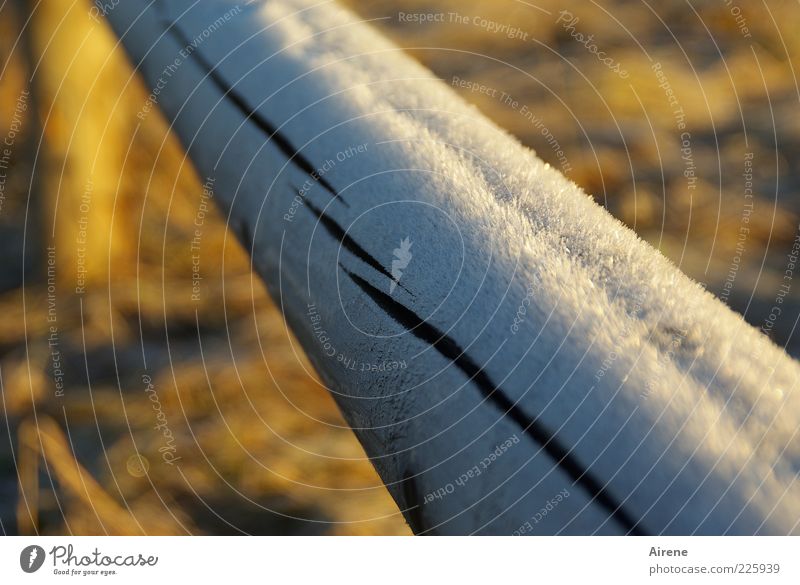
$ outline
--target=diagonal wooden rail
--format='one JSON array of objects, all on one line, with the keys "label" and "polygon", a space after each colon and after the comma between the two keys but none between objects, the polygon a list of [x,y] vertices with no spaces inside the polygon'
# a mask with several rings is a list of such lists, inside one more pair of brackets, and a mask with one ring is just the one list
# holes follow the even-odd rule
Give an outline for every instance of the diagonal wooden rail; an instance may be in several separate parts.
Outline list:
[{"label": "diagonal wooden rail", "polygon": [[229,226],[249,249],[256,268],[416,534],[784,534],[800,532],[800,443],[797,439],[799,365],[590,200],[578,188],[457,97],[445,84],[332,1],[274,0],[238,4],[229,0],[126,0],[101,9],[153,92],[143,111],[158,104],[229,219]]}]

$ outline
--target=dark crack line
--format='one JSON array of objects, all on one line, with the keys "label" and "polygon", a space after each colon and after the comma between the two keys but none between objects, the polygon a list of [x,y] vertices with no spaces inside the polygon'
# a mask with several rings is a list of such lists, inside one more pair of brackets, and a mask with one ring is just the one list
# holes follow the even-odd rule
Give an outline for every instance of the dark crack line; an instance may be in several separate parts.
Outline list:
[{"label": "dark crack line", "polygon": [[403,305],[359,276],[349,271],[340,264],[342,269],[360,289],[364,292],[387,314],[416,337],[429,344],[454,364],[477,385],[484,397],[510,418],[550,456],[571,478],[591,495],[592,499],[608,511],[610,515],[624,527],[629,534],[644,535],[644,531],[638,527],[638,522],[609,492],[599,479],[595,478],[559,440],[536,418],[530,417],[499,388],[495,385],[483,369],[476,364],[454,340]]},{"label": "dark crack line", "polygon": [[307,198],[303,198],[303,203],[318,219],[327,232],[343,246],[347,250],[374,269],[394,282],[401,288],[413,296],[413,294],[376,259],[372,256],[350,236],[347,233],[336,221],[313,205]]},{"label": "dark crack line", "polygon": [[[476,384],[484,396],[518,425],[579,484],[625,528],[629,534],[644,535],[637,522],[611,495],[606,488],[583,467],[565,446],[535,418],[531,418],[495,385],[488,376],[460,347],[454,340],[422,319],[409,309],[359,276],[352,273],[339,264],[355,284],[392,318],[418,338],[428,343],[453,363]],[[241,95],[229,85],[195,47],[191,54],[216,86],[237,108],[245,117],[255,123],[286,156],[343,203],[347,205],[329,182],[316,171],[311,163],[260,113],[249,106]],[[304,199],[305,205],[317,216],[327,231],[355,256],[395,282],[408,292],[385,268],[359,245],[334,221]],[[191,43],[175,23],[165,23],[168,31],[172,34],[185,46],[190,47]]]},{"label": "dark crack line", "polygon": [[215,67],[210,64],[198,49],[194,47],[176,23],[166,22],[167,31],[186,47],[192,47],[191,57],[206,71],[207,75],[221,92],[229,99],[246,119],[250,120],[261,130],[268,135],[268,139],[280,149],[289,160],[293,162],[331,193],[338,200],[347,205],[328,180],[323,177],[314,167],[308,159],[292,145],[288,139],[259,112],[249,106],[243,97],[224,80]]}]

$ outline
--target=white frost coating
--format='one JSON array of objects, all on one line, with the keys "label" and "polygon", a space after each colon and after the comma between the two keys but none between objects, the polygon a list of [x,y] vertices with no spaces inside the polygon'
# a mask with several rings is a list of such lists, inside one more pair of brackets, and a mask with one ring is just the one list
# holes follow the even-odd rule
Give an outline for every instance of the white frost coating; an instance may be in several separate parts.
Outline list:
[{"label": "white frost coating", "polygon": [[[175,59],[181,60],[157,98],[202,176],[215,177],[215,195],[230,214],[230,225],[250,247],[256,267],[415,531],[434,533],[616,534],[629,532],[685,534],[798,534],[800,449],[796,436],[800,366],[598,206],[574,185],[459,98],[442,82],[352,15],[330,2],[275,0],[245,5],[219,27],[212,24],[237,5],[230,0],[124,1],[107,15],[133,60],[152,86]],[[301,167],[243,111],[243,104],[267,119],[340,195],[336,198]],[[412,242],[397,286],[386,275],[404,238]],[[362,365],[405,360],[406,368],[361,372]],[[409,311],[428,321],[413,334],[405,330]],[[200,40],[193,54],[182,59],[180,37]],[[430,326],[447,335],[449,341],[430,346]],[[519,426],[526,417],[552,442]],[[333,222],[348,234],[350,247],[341,245]],[[292,201],[307,180],[310,186],[300,204]],[[203,67],[203,60],[215,65],[216,82]],[[559,465],[556,443],[570,452]],[[319,343],[320,330],[330,338],[329,347]],[[455,345],[465,352],[454,365]],[[502,414],[514,402],[516,416]],[[173,21],[181,32],[164,32]],[[486,399],[486,386],[500,388]],[[220,82],[234,91],[224,96]]]}]

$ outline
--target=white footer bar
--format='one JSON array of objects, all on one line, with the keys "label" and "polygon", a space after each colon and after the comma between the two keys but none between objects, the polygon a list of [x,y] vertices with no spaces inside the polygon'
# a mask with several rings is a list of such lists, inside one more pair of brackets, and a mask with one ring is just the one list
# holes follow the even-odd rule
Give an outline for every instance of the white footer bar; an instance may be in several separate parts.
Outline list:
[{"label": "white footer bar", "polygon": [[798,538],[747,537],[635,538],[566,537],[550,538],[468,538],[198,537],[6,537],[0,540],[0,582],[17,584],[50,582],[136,584],[167,583],[169,579],[201,578],[203,584],[220,580],[224,583],[293,583],[406,585],[436,583],[568,583],[585,582],[642,583],[800,583]]}]

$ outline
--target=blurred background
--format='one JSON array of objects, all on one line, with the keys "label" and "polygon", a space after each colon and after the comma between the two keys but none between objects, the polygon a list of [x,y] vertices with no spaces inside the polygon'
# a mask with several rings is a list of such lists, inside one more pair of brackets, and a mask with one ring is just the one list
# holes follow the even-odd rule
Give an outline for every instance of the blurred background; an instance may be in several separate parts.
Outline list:
[{"label": "blurred background", "polygon": [[[0,4],[0,372],[3,429],[0,441],[0,528],[4,534],[405,534],[411,533],[323,386],[285,332],[284,320],[249,269],[249,260],[214,208],[204,209],[201,184],[157,109],[137,118],[150,91],[135,75],[104,21],[92,17],[87,0],[11,0]],[[800,284],[781,294],[780,288],[800,219],[800,96],[795,65],[800,51],[800,4],[795,0],[752,2],[721,0],[534,0],[346,0],[345,4],[406,49],[472,103],[586,190],[594,199],[796,357],[800,354],[800,336],[793,334],[800,310]],[[197,213],[203,213],[203,267],[200,280],[190,251]],[[444,13],[444,22],[408,22],[400,13]],[[199,304],[184,303],[194,284],[203,290]],[[453,77],[498,90],[477,93]],[[780,295],[782,315],[773,321],[769,316]]]}]

